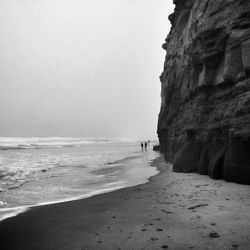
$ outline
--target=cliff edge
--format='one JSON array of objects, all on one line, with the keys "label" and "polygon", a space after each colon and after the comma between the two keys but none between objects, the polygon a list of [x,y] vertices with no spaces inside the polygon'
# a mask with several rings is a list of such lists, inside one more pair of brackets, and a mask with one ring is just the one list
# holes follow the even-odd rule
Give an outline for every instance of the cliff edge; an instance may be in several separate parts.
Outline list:
[{"label": "cliff edge", "polygon": [[223,179],[240,183],[250,184],[250,0],[174,0],[175,10],[169,17],[172,27],[163,47],[167,52],[163,72],[160,77],[162,85],[161,99],[162,100],[158,123],[158,134],[162,151],[167,161],[173,162],[173,169],[177,172],[197,172],[201,174],[206,174],[215,179]]}]

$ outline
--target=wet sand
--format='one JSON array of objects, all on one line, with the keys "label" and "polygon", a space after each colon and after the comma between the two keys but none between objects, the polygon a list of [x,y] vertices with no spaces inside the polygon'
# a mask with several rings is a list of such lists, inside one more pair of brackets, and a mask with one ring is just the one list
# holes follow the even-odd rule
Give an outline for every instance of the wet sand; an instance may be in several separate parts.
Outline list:
[{"label": "wet sand", "polygon": [[[206,176],[192,174],[172,173],[172,165],[167,165],[161,156],[152,163],[161,173],[151,178],[149,183],[127,188],[81,200],[37,207],[17,216],[5,220],[0,223],[0,249],[17,249],[34,250],[45,249],[90,250],[101,249],[110,250],[127,249],[131,250],[136,249],[218,249],[250,249],[250,186],[226,182],[222,180],[213,180]],[[137,159],[140,165],[141,159]]]}]

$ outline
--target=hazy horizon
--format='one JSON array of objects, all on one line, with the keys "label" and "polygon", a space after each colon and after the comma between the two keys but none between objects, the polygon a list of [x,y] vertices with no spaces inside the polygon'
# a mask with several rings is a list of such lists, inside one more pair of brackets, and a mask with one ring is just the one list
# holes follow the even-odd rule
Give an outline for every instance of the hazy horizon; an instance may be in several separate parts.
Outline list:
[{"label": "hazy horizon", "polygon": [[1,59],[0,76],[1,83],[0,96],[0,137],[98,137],[139,139],[156,138],[157,119],[160,108],[160,83],[159,76],[163,69],[165,52],[161,47],[170,29],[168,15],[173,12],[174,5],[165,0],[155,2],[151,0],[142,1],[116,0],[74,0],[70,1],[62,0],[13,0],[9,1],[0,0],[0,29],[1,33],[0,44]]}]

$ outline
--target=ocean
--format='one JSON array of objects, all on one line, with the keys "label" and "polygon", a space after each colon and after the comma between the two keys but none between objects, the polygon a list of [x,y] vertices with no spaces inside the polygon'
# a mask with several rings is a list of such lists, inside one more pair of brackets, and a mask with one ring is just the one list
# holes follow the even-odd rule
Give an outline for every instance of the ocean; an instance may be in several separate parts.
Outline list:
[{"label": "ocean", "polygon": [[[54,137],[52,138],[0,138],[0,220],[17,214],[25,210],[30,207],[44,204],[48,204],[88,197],[102,193],[147,182],[149,177],[159,173],[156,169],[152,167],[148,164],[158,153],[141,151],[139,142],[99,138],[95,139],[91,138],[64,138]],[[122,163],[124,159],[136,157],[142,155],[142,164],[127,165]],[[149,151],[153,150],[149,147]]]}]

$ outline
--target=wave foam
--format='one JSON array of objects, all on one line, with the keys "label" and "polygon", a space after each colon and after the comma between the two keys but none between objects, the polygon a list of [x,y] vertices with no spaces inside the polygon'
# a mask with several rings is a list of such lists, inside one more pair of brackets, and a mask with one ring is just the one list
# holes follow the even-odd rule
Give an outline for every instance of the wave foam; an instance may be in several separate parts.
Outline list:
[{"label": "wave foam", "polygon": [[120,140],[101,138],[81,138],[61,137],[57,137],[39,138],[35,137],[27,138],[20,138],[0,137],[0,150],[15,150],[32,149],[51,148],[72,147],[77,147],[82,146],[87,144],[100,143],[108,143],[117,142]]}]

